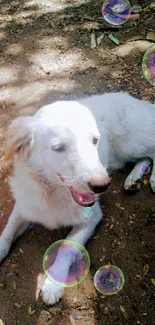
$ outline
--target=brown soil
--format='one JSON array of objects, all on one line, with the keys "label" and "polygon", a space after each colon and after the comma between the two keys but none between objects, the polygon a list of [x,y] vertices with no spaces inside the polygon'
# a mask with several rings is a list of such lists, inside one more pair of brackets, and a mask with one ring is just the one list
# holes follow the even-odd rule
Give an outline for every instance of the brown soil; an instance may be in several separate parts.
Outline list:
[{"label": "brown soil", "polygon": [[[61,98],[71,98],[85,94],[109,91],[124,90],[140,98],[154,100],[154,90],[143,77],[141,66],[143,54],[151,43],[146,40],[146,32],[155,28],[155,2],[147,0],[138,2],[144,7],[138,18],[132,18],[121,27],[114,30],[102,20],[101,13],[102,1],[62,0],[34,0],[30,1],[22,0],[0,0],[0,19],[1,23],[0,36],[0,138],[1,142],[0,185],[1,192],[0,199],[0,209],[5,213],[0,222],[0,231],[4,228],[12,208],[13,204],[7,181],[10,166],[3,161],[3,153],[6,128],[10,120],[18,115],[31,114],[43,103],[54,101]],[[124,194],[123,183],[128,173],[127,169],[113,176],[113,182],[111,187],[101,200],[105,217],[87,246],[91,261],[91,269],[88,277],[80,286],[66,290],[64,299],[54,307],[47,308],[37,296],[37,288],[42,278],[42,259],[44,251],[53,242],[65,236],[67,231],[50,232],[39,226],[32,227],[13,246],[10,254],[0,268],[0,314],[1,324],[10,325],[20,324],[25,325],[71,325],[75,324],[80,325],[122,325],[126,324],[155,325],[155,287],[150,279],[155,279],[155,252],[154,248],[155,228],[155,216],[154,195],[150,189],[146,178],[139,192],[133,195]],[[115,296],[105,297],[95,291],[92,280],[96,271],[100,266],[109,262],[119,266],[124,273],[126,282],[122,291]],[[101,45],[95,50],[90,50],[90,37],[91,29],[97,27],[101,28],[95,30],[97,36],[104,32],[104,38]],[[119,40],[121,45],[117,46],[108,39],[108,35],[111,31]],[[78,312],[78,318],[74,323],[71,316],[74,312]],[[132,6],[138,1],[131,1]]]}]

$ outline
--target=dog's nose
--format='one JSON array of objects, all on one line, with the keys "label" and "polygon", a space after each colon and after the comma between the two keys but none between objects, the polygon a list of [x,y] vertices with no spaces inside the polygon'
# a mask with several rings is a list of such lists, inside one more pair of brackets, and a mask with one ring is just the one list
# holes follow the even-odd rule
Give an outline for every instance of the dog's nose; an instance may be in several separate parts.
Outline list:
[{"label": "dog's nose", "polygon": [[111,184],[111,180],[109,178],[108,181],[106,183],[102,184],[96,184],[89,182],[88,185],[91,190],[96,194],[99,194],[106,191],[110,185]]},{"label": "dog's nose", "polygon": [[98,194],[106,191],[111,183],[111,180],[108,175],[104,175],[104,178],[102,175],[102,177],[98,175],[94,178],[90,179],[88,183],[89,188],[95,193]]}]

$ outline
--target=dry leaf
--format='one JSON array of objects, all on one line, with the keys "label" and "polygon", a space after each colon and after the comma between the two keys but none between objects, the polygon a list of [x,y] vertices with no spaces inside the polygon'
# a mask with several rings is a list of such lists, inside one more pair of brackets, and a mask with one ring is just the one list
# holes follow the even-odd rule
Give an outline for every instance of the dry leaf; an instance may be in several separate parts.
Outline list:
[{"label": "dry leaf", "polygon": [[14,281],[12,282],[13,286],[13,289],[16,290],[17,286],[16,285],[16,281]]},{"label": "dry leaf", "polygon": [[144,179],[143,182],[144,185],[148,185],[149,183],[150,182],[146,179]]},{"label": "dry leaf", "polygon": [[97,45],[100,45],[102,41],[103,37],[104,39],[104,34],[103,34],[98,37],[97,38]]},{"label": "dry leaf", "polygon": [[155,41],[155,32],[151,31],[149,32],[148,32],[146,36],[147,40]]},{"label": "dry leaf", "polygon": [[103,262],[105,258],[104,254],[100,259],[100,260],[98,261]]},{"label": "dry leaf", "polygon": [[116,207],[120,208],[121,204],[118,202],[116,202],[115,205]]},{"label": "dry leaf", "polygon": [[69,320],[71,324],[72,325],[76,325],[76,324],[72,316],[72,315],[69,316]]},{"label": "dry leaf", "polygon": [[21,308],[21,305],[17,303],[14,303],[14,306],[18,308]]},{"label": "dry leaf", "polygon": [[0,325],[5,325],[3,321],[2,320],[1,318],[0,320]]},{"label": "dry leaf", "polygon": [[155,286],[155,278],[151,278],[151,281],[154,286]]},{"label": "dry leaf", "polygon": [[17,264],[12,264],[10,265],[12,269],[17,268]]},{"label": "dry leaf", "polygon": [[144,275],[148,275],[147,274],[149,271],[149,265],[147,264],[145,264],[143,268],[144,274]]},{"label": "dry leaf", "polygon": [[114,44],[119,45],[120,42],[119,41],[111,32],[108,36],[108,37]]},{"label": "dry leaf", "polygon": [[31,316],[32,316],[36,311],[37,310],[32,310],[30,314],[28,315]]},{"label": "dry leaf", "polygon": [[31,304],[28,308],[28,314],[30,315],[32,311]]},{"label": "dry leaf", "polygon": [[96,39],[95,34],[93,31],[91,34],[91,48],[92,50],[96,48],[97,44],[96,43]]}]

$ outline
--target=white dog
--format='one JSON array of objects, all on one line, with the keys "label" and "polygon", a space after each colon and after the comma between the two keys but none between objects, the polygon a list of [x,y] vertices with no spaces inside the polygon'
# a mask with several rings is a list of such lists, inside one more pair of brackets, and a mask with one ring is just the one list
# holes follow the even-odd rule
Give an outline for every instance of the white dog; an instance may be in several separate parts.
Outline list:
[{"label": "white dog", "polygon": [[[6,160],[14,157],[14,173],[10,180],[11,189],[16,202],[8,223],[0,238],[0,262],[6,257],[13,241],[21,235],[27,228],[30,222],[40,223],[50,229],[72,225],[73,229],[68,237],[81,243],[85,244],[102,217],[102,213],[98,200],[95,201],[97,195],[103,192],[108,188],[110,181],[107,168],[116,169],[122,168],[127,161],[138,161],[134,169],[128,177],[125,183],[125,189],[131,189],[142,176],[142,166],[154,162],[155,156],[155,107],[150,103],[138,100],[124,93],[109,94],[92,96],[76,101],[61,101],[41,108],[34,116],[20,117],[10,124],[5,156]],[[64,288],[46,279],[42,289],[43,301],[48,304],[55,304],[63,295]],[[62,272],[67,277],[70,266],[73,261],[69,253],[62,254],[60,250],[52,267],[53,272],[59,276]],[[150,178],[151,187],[155,192],[155,167]],[[91,216],[86,216],[84,207],[92,206],[92,212]]]}]

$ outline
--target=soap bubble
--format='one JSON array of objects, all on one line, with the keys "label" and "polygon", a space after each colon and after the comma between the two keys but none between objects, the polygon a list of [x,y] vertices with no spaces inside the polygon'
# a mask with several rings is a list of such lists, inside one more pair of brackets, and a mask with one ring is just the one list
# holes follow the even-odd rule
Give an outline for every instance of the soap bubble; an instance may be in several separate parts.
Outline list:
[{"label": "soap bubble", "polygon": [[123,287],[125,281],[124,276],[121,270],[117,267],[113,265],[106,265],[99,268],[94,277],[94,283],[96,290],[105,295],[110,295],[117,294]]},{"label": "soap bubble", "polygon": [[[90,267],[90,260],[89,255],[87,251],[84,247],[84,246],[77,242],[73,240],[69,240],[65,239],[67,240],[60,240],[52,244],[46,251],[43,258],[43,268],[46,275],[50,280],[56,283],[61,285],[63,287],[72,287],[77,285],[81,283],[86,277],[89,271]],[[55,274],[53,269],[51,267],[53,264],[55,260],[58,253],[58,252],[65,256],[65,255],[69,254],[71,256],[74,261],[71,266],[69,270],[68,276],[66,281],[66,274],[60,273],[62,274]],[[60,267],[61,269],[61,264]]]},{"label": "soap bubble", "polygon": [[149,174],[150,172],[150,166],[149,165],[145,165],[141,167],[141,173],[145,175]]},{"label": "soap bubble", "polygon": [[153,44],[153,45],[149,47],[147,51],[145,52],[142,63],[142,67],[143,73],[148,82],[152,85],[155,86],[155,44]]},{"label": "soap bubble", "polygon": [[107,0],[103,3],[102,10],[102,14],[104,18],[109,24],[116,25],[120,25],[126,22],[129,18],[131,14],[131,8],[130,4],[128,0]]}]

